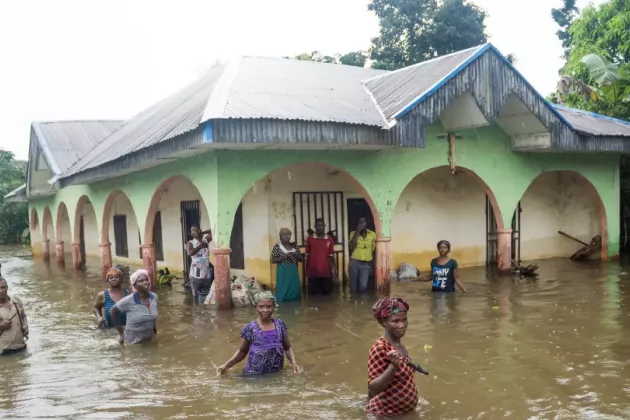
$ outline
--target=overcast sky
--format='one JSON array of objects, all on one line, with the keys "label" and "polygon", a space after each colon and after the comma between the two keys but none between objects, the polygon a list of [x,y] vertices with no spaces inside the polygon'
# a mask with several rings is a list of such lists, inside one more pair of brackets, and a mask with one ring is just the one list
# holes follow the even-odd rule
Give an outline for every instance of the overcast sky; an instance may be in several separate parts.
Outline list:
[{"label": "overcast sky", "polygon": [[[271,56],[282,56],[317,50],[330,54],[370,48],[370,39],[378,33],[378,21],[367,9],[368,0],[179,0],[175,1],[143,0],[0,0],[0,148],[13,151],[20,159],[27,159],[30,123],[36,120],[126,119],[202,75],[215,59],[243,54]],[[557,71],[562,65],[560,44],[555,35],[556,28],[549,11],[560,4],[561,0],[473,0],[488,12],[487,26],[491,41],[503,54],[514,53],[517,59],[517,68],[544,96],[553,91],[557,78]],[[577,0],[581,8],[589,2]]]}]

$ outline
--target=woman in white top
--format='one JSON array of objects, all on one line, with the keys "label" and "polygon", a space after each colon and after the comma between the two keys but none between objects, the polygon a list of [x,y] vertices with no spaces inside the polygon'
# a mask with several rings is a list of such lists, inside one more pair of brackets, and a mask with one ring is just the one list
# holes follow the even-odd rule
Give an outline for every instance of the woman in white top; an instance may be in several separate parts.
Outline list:
[{"label": "woman in white top", "polygon": [[192,260],[189,272],[189,276],[193,297],[194,303],[203,303],[210,290],[214,277],[214,269],[210,261],[210,244],[212,241],[212,234],[209,229],[204,239],[203,233],[198,226],[191,226],[191,232],[192,240],[187,242],[187,254]]}]

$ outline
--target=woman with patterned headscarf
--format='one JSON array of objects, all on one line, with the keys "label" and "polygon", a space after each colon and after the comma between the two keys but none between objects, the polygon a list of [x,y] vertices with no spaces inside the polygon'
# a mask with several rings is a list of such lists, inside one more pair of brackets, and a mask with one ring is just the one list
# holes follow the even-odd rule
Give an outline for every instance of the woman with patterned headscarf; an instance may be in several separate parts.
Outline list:
[{"label": "woman with patterned headscarf", "polygon": [[282,228],[279,233],[279,242],[273,246],[271,257],[271,262],[277,265],[276,274],[276,296],[278,302],[300,300],[301,298],[301,286],[298,269],[298,263],[303,260],[301,253],[290,241],[292,233],[288,228]]},{"label": "woman with patterned headscarf", "polygon": [[407,314],[410,306],[403,298],[389,297],[377,301],[372,308],[374,317],[384,329],[384,335],[377,340],[370,350],[368,364],[368,394],[369,401],[365,411],[373,413],[377,418],[398,416],[415,410],[418,402],[418,393],[414,378],[415,371],[411,364],[411,360],[407,350],[401,341],[405,334],[408,325]]},{"label": "woman with patterned headscarf", "polygon": [[293,368],[294,373],[300,373],[300,368],[296,362],[292,347],[290,342],[286,325],[281,319],[274,319],[272,316],[277,306],[275,297],[271,292],[266,291],[256,293],[253,297],[258,315],[257,319],[245,325],[241,333],[241,343],[235,354],[224,364],[218,368],[218,374],[224,375],[230,368],[244,359],[249,355],[248,361],[244,371],[244,375],[257,375],[280,372],[284,366],[284,354],[286,354]]},{"label": "woman with patterned headscarf", "polygon": [[[129,294],[128,290],[122,287],[123,277],[123,271],[116,267],[111,267],[106,274],[106,280],[109,284],[109,289],[101,292],[97,296],[93,307],[93,311],[97,318],[98,326],[100,328],[114,328],[110,313],[111,308],[119,301]],[[126,315],[122,313],[120,321],[123,326],[126,325]]]}]

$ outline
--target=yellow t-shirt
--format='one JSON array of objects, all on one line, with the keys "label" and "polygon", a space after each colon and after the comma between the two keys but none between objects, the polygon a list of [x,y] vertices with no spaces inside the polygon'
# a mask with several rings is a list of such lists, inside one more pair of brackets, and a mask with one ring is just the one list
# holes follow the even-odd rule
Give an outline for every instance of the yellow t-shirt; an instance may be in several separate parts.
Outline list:
[{"label": "yellow t-shirt", "polygon": [[[373,258],[373,254],[376,248],[376,240],[377,238],[376,233],[368,229],[365,238],[361,235],[358,236],[356,243],[356,247],[352,253],[350,258],[360,261],[370,262]],[[354,238],[355,232],[351,232],[349,238],[350,241]]]}]

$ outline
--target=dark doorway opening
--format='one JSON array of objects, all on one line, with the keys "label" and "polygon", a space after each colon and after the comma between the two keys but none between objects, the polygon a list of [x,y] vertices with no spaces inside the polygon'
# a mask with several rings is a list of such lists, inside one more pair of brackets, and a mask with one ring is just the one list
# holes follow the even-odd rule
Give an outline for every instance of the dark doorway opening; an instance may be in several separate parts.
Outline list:
[{"label": "dark doorway opening", "polygon": [[520,201],[518,202],[517,208],[513,216],[511,225],[512,231],[512,260],[519,264],[520,264],[521,260],[521,217],[522,209]]},{"label": "dark doorway opening", "polygon": [[[350,233],[356,230],[360,218],[365,216],[367,223],[368,229],[376,232],[375,224],[373,214],[371,208],[368,203],[364,198],[351,198],[347,200],[347,208],[348,238]],[[375,259],[373,255],[371,272],[368,283],[368,290],[375,290]]]},{"label": "dark doorway opening", "polygon": [[200,218],[200,202],[199,200],[192,201],[180,201],[180,219],[182,235],[182,248],[184,278],[187,279],[189,274],[191,260],[187,253],[187,244],[192,238],[190,235],[190,230],[193,225],[199,226]]},{"label": "dark doorway opening", "polygon": [[161,212],[157,210],[155,217],[153,227],[153,240],[155,248],[156,261],[164,261],[163,242],[162,228],[161,217]]},{"label": "dark doorway opening", "polygon": [[[486,194],[486,235],[487,239],[486,244],[486,266],[496,268],[498,260],[498,231],[496,216],[489,197]],[[517,263],[521,263],[521,217],[522,209],[520,201],[513,215],[511,225],[512,232],[511,239],[511,260]]]},{"label": "dark doorway opening", "polygon": [[128,258],[128,243],[127,232],[126,215],[113,215],[114,230],[115,250],[116,256]]},{"label": "dark doorway opening", "polygon": [[243,223],[242,202],[238,208],[235,214],[233,226],[231,234],[230,243],[231,252],[230,257],[230,265],[232,269],[245,269],[244,258],[244,238]]}]

